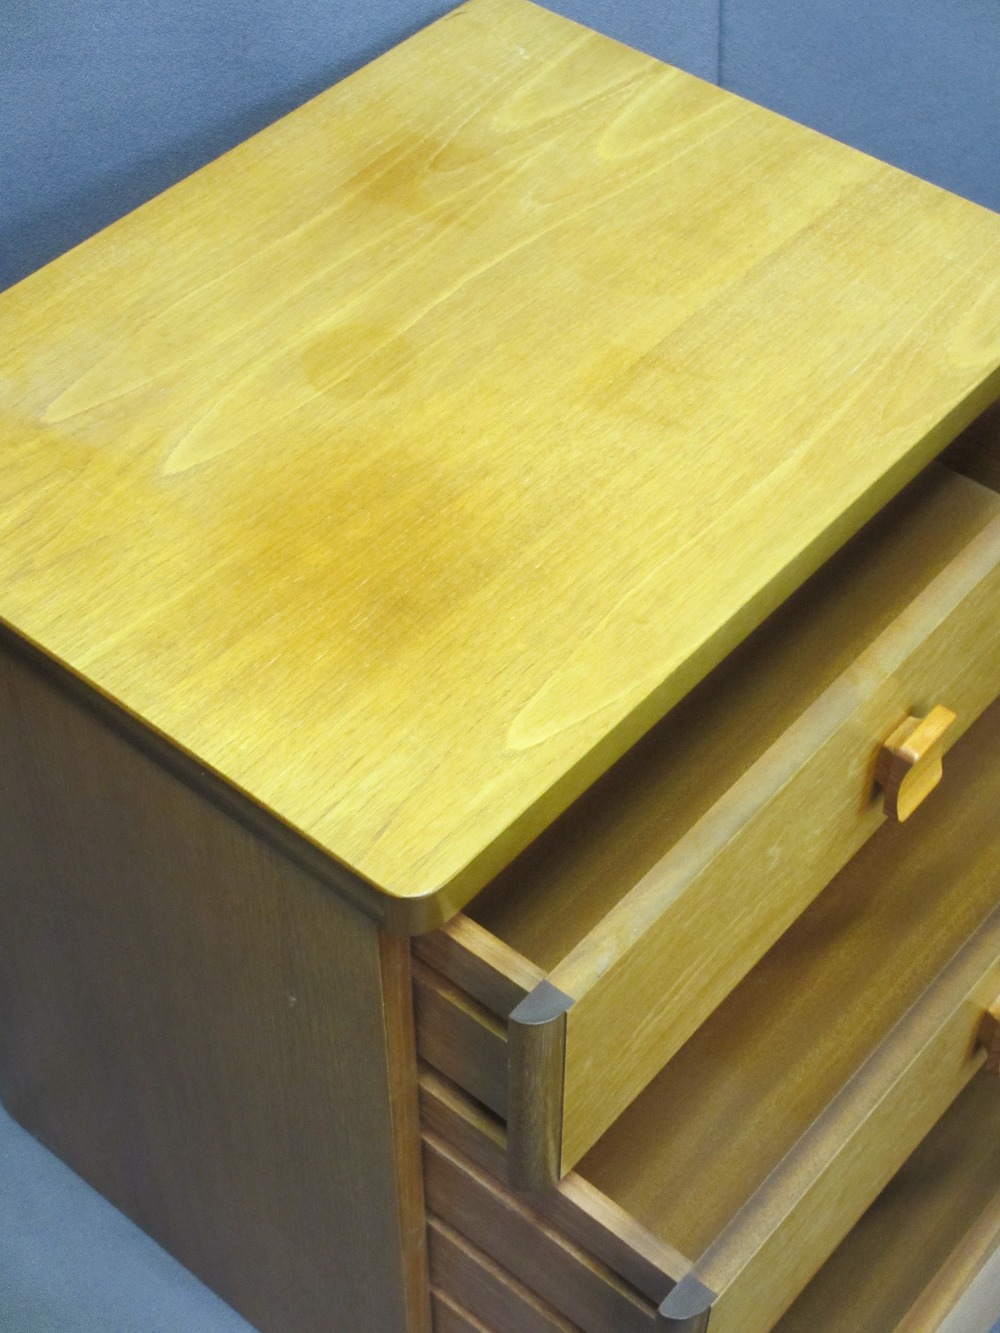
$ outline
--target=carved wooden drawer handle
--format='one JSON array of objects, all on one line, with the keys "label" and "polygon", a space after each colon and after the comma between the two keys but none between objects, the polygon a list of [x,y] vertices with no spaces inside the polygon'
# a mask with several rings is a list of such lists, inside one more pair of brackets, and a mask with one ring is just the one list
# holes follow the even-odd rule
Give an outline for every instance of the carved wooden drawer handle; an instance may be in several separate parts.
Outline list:
[{"label": "carved wooden drawer handle", "polygon": [[942,774],[942,742],[944,735],[956,720],[956,714],[939,704],[925,718],[909,717],[884,742],[878,758],[875,776],[884,793],[884,810],[888,817],[902,823],[940,782]]},{"label": "carved wooden drawer handle", "polygon": [[978,1042],[986,1048],[987,1056],[985,1068],[992,1075],[1000,1077],[1000,995],[984,1013],[978,1033]]}]

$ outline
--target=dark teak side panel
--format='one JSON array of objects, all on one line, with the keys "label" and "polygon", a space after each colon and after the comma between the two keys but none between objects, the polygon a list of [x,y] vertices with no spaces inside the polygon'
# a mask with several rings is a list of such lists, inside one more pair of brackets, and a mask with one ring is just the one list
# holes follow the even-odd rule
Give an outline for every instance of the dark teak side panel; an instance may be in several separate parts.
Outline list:
[{"label": "dark teak side panel", "polygon": [[429,1326],[407,951],[382,938],[373,924],[127,743],[11,653],[0,654],[0,1094],[12,1115],[265,1333],[422,1332]]}]

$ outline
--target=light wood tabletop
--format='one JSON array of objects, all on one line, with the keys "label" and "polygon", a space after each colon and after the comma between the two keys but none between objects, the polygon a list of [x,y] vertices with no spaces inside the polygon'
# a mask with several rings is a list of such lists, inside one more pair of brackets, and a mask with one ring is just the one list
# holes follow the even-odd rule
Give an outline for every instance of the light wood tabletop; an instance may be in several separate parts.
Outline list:
[{"label": "light wood tabletop", "polygon": [[521,0],[475,0],[0,296],[0,616],[14,629],[357,876],[375,911],[401,929],[428,929],[456,910],[1000,392],[1000,217]]}]

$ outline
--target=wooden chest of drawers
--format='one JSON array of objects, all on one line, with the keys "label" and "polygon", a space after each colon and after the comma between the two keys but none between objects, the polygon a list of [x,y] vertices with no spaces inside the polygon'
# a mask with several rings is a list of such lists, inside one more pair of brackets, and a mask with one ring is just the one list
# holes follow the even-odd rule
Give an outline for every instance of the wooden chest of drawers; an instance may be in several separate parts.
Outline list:
[{"label": "wooden chest of drawers", "polygon": [[[932,1330],[994,1246],[1000,1207],[999,1100],[982,1068],[1000,1057],[1000,421],[1000,218],[518,0],[475,0],[0,298],[0,867],[0,1092],[10,1112],[266,1333],[588,1333]],[[901,1251],[891,1224],[899,1209],[922,1223]]]}]

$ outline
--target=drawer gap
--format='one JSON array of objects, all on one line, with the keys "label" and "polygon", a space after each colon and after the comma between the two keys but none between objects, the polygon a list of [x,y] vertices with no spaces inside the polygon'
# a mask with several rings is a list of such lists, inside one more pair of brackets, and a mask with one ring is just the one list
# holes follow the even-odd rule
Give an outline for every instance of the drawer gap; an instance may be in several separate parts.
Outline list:
[{"label": "drawer gap", "polygon": [[965,430],[941,456],[942,462],[948,466],[996,492],[1000,492],[1000,401],[988,408]]},{"label": "drawer gap", "polygon": [[580,1163],[579,1172],[681,1251],[701,1255],[967,940],[1000,904],[1000,820],[1000,701],[951,750],[949,784],[904,826],[884,825],[783,936]]},{"label": "drawer gap", "polygon": [[[530,1207],[583,1250],[593,1255],[656,1306],[692,1268],[691,1260],[655,1236],[578,1173],[570,1171],[559,1183],[530,1199]],[[420,1066],[420,1096],[423,1133],[448,1144],[500,1187],[504,1172],[506,1137],[502,1122],[428,1065]]]},{"label": "drawer gap", "polygon": [[[508,1027],[506,1047],[487,1023],[470,1024],[460,1002],[422,1006],[440,1018],[442,1031],[418,1024],[424,1056],[509,1122],[508,1181],[534,1191],[575,1165],[707,1020],[886,819],[878,778],[882,746],[907,717],[925,718],[929,711],[955,718],[935,755],[935,779],[942,757],[1000,692],[1000,496],[969,479],[936,464],[670,715],[448,927],[415,946],[416,957]],[[944,756],[944,788],[925,782],[928,805],[941,806],[952,783],[949,754]],[[538,923],[550,922],[552,948],[536,948]],[[911,818],[903,835],[909,845],[921,839]]]},{"label": "drawer gap", "polygon": [[535,968],[550,973],[820,695],[1000,511],[997,495],[936,465],[928,469],[846,545],[473,900],[464,914]]},{"label": "drawer gap", "polygon": [[977,1076],[920,1144],[776,1326],[774,1333],[911,1333],[932,1333],[965,1293],[979,1271],[1000,1246],[1000,1089],[988,1077]]}]

